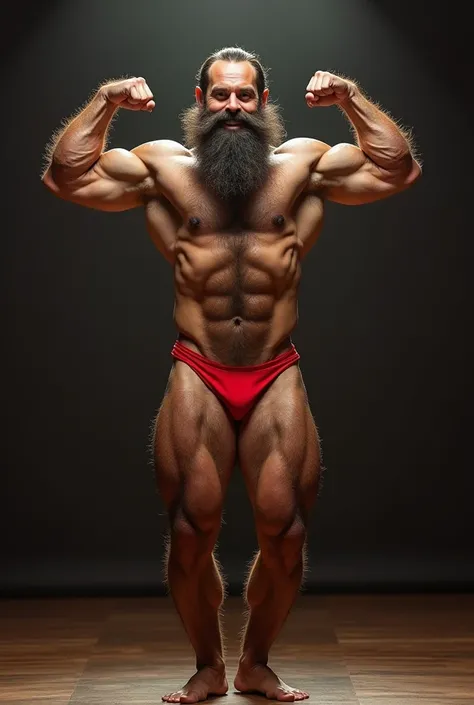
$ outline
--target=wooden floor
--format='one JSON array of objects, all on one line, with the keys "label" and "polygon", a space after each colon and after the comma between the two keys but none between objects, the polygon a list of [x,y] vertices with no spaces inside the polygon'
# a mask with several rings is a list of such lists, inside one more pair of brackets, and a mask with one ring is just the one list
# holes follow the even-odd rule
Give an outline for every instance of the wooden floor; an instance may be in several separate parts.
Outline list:
[{"label": "wooden floor", "polygon": [[[474,594],[445,595],[300,596],[271,654],[270,664],[287,683],[311,692],[308,703],[356,705],[474,705]],[[148,705],[161,703],[161,695],[179,688],[195,669],[193,655],[169,598],[8,599],[0,600],[0,702],[15,705],[66,705]],[[231,683],[236,669],[242,603],[238,597],[226,601],[225,625],[227,636],[228,675]],[[216,701],[229,705],[264,702],[262,697],[236,694],[231,687],[227,696]]]}]

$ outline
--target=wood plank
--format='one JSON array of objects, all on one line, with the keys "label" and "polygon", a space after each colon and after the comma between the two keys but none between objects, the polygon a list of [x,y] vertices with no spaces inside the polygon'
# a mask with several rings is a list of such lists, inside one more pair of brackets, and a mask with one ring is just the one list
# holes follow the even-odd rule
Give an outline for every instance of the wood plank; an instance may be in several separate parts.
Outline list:
[{"label": "wood plank", "polygon": [[338,641],[345,656],[348,669],[357,695],[362,705],[421,704],[465,705],[474,703],[474,595],[391,596],[373,596],[333,597],[325,601],[331,616]]},{"label": "wood plank", "polygon": [[[152,600],[138,602],[134,600],[124,601],[110,618],[100,639],[96,645],[71,699],[71,705],[98,705],[107,701],[119,705],[156,705],[163,694],[179,689],[195,670],[194,656],[177,616],[167,599],[158,604]],[[281,636],[273,647],[270,665],[287,683],[311,692],[311,703],[359,705],[333,630],[326,613],[316,604],[310,609],[298,604],[291,615]],[[243,624],[243,601],[238,598],[229,598],[225,603],[224,630],[226,635],[227,671],[230,688],[225,700],[226,705],[248,701],[261,702],[262,697],[238,694],[234,691],[232,682],[237,669],[240,630]]]},{"label": "wood plank", "polygon": [[52,705],[64,705],[69,702],[75,687],[85,667],[102,628],[114,604],[111,600],[60,599],[22,600],[9,600],[0,600],[0,702],[17,705],[47,702]]},{"label": "wood plank", "polygon": [[[282,632],[271,652],[270,665],[287,683],[311,692],[309,703],[362,705],[474,705],[474,595],[390,595],[316,596],[302,595],[298,599]],[[0,704],[5,705],[33,705],[37,702],[52,705],[147,705],[161,703],[161,695],[179,688],[194,671],[194,656],[170,597],[132,598],[39,599],[0,600]],[[243,624],[243,601],[239,598],[229,598],[225,603],[224,620],[230,690],[224,701],[227,705],[263,702],[260,696],[239,695],[233,691],[232,681],[237,668],[240,632]]]}]

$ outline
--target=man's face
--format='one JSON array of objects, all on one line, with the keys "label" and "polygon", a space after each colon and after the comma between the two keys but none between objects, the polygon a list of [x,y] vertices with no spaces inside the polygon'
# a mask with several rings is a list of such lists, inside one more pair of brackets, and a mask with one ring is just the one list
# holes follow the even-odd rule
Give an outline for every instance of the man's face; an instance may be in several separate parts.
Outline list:
[{"label": "man's face", "polygon": [[214,193],[223,201],[235,203],[254,194],[268,177],[270,146],[279,144],[284,133],[283,123],[275,106],[267,104],[268,88],[258,97],[255,68],[248,62],[233,62],[220,60],[213,63],[209,70],[209,84],[205,95],[199,86],[195,89],[196,104],[182,113],[182,122],[186,145],[195,150],[199,175],[206,188]]},{"label": "man's face", "polygon": [[[205,105],[208,110],[213,113],[218,113],[226,110],[230,113],[237,113],[241,111],[251,114],[258,111],[259,107],[264,107],[268,98],[268,88],[263,91],[260,104],[256,83],[256,69],[248,62],[232,62],[219,60],[213,63],[209,70],[209,83],[206,96],[204,96],[200,88],[196,87],[196,100],[201,106]],[[225,129],[236,130],[241,129],[242,125],[234,124],[230,121],[225,125]]]}]

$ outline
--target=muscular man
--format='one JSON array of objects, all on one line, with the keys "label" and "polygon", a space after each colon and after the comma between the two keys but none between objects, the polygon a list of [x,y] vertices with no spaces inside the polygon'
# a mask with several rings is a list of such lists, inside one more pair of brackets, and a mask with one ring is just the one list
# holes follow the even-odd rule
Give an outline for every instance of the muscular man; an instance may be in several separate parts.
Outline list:
[{"label": "muscular man", "polygon": [[308,515],[316,497],[320,470],[319,441],[298,363],[299,356],[290,338],[297,321],[297,295],[302,260],[315,242],[321,229],[325,199],[352,206],[372,202],[401,192],[415,182],[421,173],[406,134],[380,109],[365,97],[356,83],[325,71],[316,71],[306,86],[305,99],[309,108],[338,105],[353,126],[357,143],[332,146],[313,138],[284,139],[283,123],[276,106],[269,102],[266,73],[257,57],[237,48],[226,48],[210,56],[201,67],[195,92],[196,104],[183,113],[184,145],[168,140],[149,141],[129,151],[117,148],[105,151],[108,127],[117,109],[153,111],[156,103],[144,77],[103,83],[88,103],[51,142],[43,182],[57,196],[92,209],[116,211],[143,206],[150,237],[174,270],[176,339],[169,381],[156,421],[154,439],[157,482],[169,515],[169,544],[167,548],[167,580],[175,604],[196,656],[197,671],[179,691],[162,697],[167,702],[192,703],[227,690],[219,611],[224,597],[223,580],[213,552],[220,527],[225,491],[237,457],[254,511],[259,548],[246,582],[245,595],[248,607],[235,688],[241,692],[257,691],[272,699],[291,701],[307,698],[308,693],[287,685],[267,666],[269,650],[285,621],[302,582]]}]

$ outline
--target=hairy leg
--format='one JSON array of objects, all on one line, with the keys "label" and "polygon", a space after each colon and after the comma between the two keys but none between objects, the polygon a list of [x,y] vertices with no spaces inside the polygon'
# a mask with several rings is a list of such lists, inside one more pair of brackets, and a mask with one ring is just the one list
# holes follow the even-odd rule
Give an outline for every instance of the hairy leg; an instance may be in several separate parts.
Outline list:
[{"label": "hairy leg", "polygon": [[248,620],[244,630],[239,670],[234,683],[237,689],[245,692],[256,691],[263,693],[269,698],[285,701],[301,700],[309,696],[306,692],[286,685],[268,666],[269,650],[284,624],[301,586],[305,564],[306,529],[309,511],[316,497],[320,472],[320,457],[318,433],[310,412],[298,367],[291,367],[276,380],[255,409],[243,428],[239,440],[239,459],[254,511],[258,540],[260,549],[250,571],[245,595],[249,610]]},{"label": "hairy leg", "polygon": [[225,672],[220,616],[220,610],[224,597],[223,581],[213,552],[220,528],[224,496],[235,460],[235,435],[233,426],[219,402],[189,367],[181,362],[176,362],[171,374],[169,386],[156,420],[154,438],[155,463],[158,488],[168,511],[170,528],[166,557],[166,580],[175,605],[196,656],[196,672],[181,689],[163,696],[163,701],[191,703],[206,699],[210,694],[224,694],[228,688]]}]

